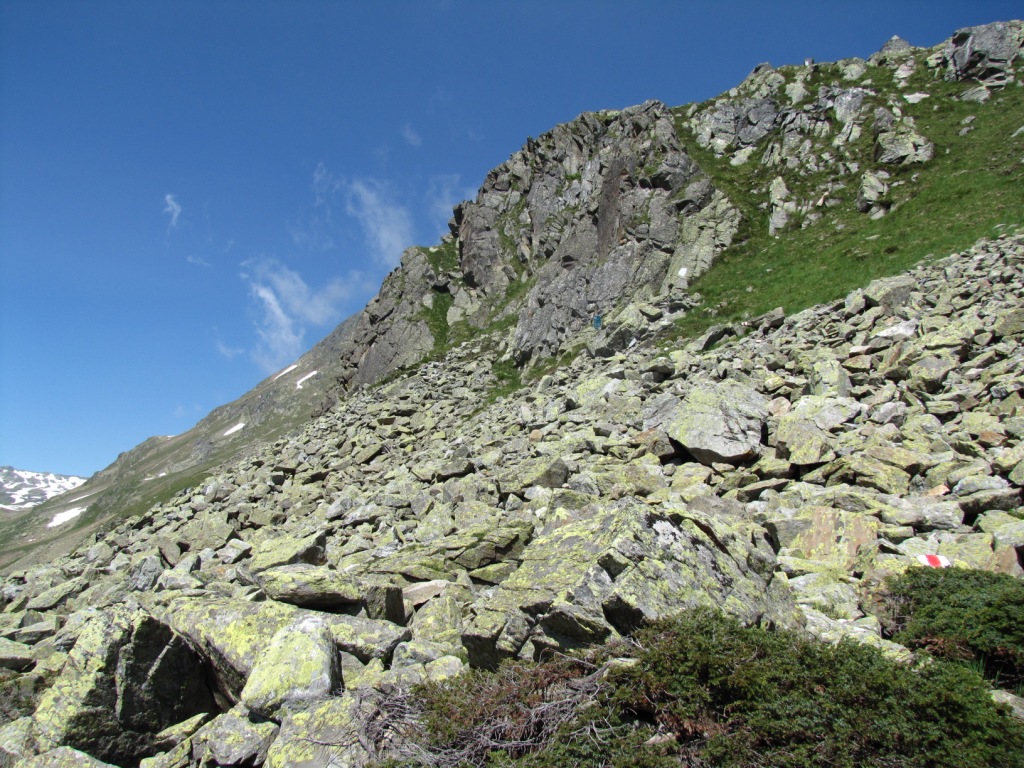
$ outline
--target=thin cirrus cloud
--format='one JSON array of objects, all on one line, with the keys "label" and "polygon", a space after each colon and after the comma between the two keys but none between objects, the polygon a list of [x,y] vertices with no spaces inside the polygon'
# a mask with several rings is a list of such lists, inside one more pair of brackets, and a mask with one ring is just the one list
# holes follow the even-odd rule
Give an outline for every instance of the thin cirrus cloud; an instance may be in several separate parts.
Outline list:
[{"label": "thin cirrus cloud", "polygon": [[298,273],[272,258],[264,257],[243,262],[242,278],[247,285],[256,309],[254,321],[258,341],[251,353],[252,360],[267,373],[272,372],[295,359],[305,351],[304,342],[307,326],[321,327],[338,321],[344,303],[355,291],[363,289],[363,281],[359,273],[352,273],[347,281],[337,278],[318,290],[312,289]]},{"label": "thin cirrus cloud", "polygon": [[414,234],[411,216],[405,208],[392,200],[387,185],[382,182],[371,179],[357,179],[345,183],[346,213],[358,221],[371,250],[374,261],[379,265],[391,268],[398,265],[403,251],[414,243]]},{"label": "thin cirrus cloud", "polygon": [[162,212],[169,216],[168,230],[173,229],[177,226],[179,218],[182,212],[182,207],[176,200],[175,195],[169,193],[164,195],[164,202],[165,206]]},{"label": "thin cirrus cloud", "polygon": [[358,223],[375,264],[390,269],[399,263],[402,252],[415,242],[413,220],[408,210],[396,201],[392,187],[382,180],[371,178],[347,178],[333,175],[322,161],[314,171],[311,186],[313,199],[311,212],[300,222],[287,225],[293,244],[297,247],[316,252],[330,250],[338,247],[338,239],[344,240],[344,225],[337,220],[336,211],[343,204],[343,213]]},{"label": "thin cirrus cloud", "polygon": [[406,143],[413,147],[419,148],[418,147],[422,146],[422,138],[408,122],[402,127],[402,136]]}]

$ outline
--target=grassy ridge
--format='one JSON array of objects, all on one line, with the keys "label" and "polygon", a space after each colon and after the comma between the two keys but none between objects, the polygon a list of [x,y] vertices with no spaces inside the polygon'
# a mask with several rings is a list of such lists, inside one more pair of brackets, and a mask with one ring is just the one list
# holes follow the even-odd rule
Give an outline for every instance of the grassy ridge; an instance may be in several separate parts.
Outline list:
[{"label": "grassy ridge", "polygon": [[[875,278],[900,272],[930,256],[944,256],[968,247],[979,238],[995,236],[1024,224],[1024,133],[1015,134],[1024,124],[1024,88],[1010,86],[983,105],[957,100],[967,85],[936,80],[921,64],[903,93],[926,92],[930,96],[917,104],[902,104],[904,113],[914,118],[919,131],[935,144],[935,158],[924,164],[901,167],[876,164],[870,150],[870,123],[855,147],[862,170],[883,170],[890,173],[892,211],[877,221],[855,209],[860,175],[845,176],[846,186],[831,195],[840,204],[822,211],[822,218],[801,229],[799,217],[778,237],[768,236],[766,194],[760,193],[780,171],[760,165],[758,153],[745,164],[735,167],[700,146],[679,120],[679,130],[688,150],[741,211],[744,222],[735,244],[726,250],[706,274],[690,286],[703,297],[703,305],[676,324],[676,337],[697,335],[715,323],[738,321],[783,306],[788,313],[835,300]],[[783,174],[792,192],[808,192],[828,178],[828,170],[802,178]],[[889,75],[887,70],[873,73],[876,80]]]}]

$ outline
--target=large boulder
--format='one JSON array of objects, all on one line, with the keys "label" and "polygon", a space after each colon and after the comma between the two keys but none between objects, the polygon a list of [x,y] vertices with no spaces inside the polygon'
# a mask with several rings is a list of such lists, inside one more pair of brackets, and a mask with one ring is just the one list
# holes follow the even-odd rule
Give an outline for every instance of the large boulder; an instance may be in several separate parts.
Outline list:
[{"label": "large boulder", "polygon": [[716,382],[708,378],[689,382],[685,397],[680,401],[671,396],[659,400],[647,414],[645,428],[662,427],[672,439],[676,440],[698,461],[707,465],[717,462],[739,464],[755,459],[761,453],[762,435],[768,414],[768,401],[752,387],[732,379]]},{"label": "large boulder", "polygon": [[288,708],[284,713],[279,736],[270,747],[264,768],[329,768],[333,766],[345,766],[349,768],[362,768],[373,761],[384,757],[374,740],[366,737],[368,723],[383,715],[379,706],[379,693],[361,690],[357,692],[347,692],[342,696],[313,701]]},{"label": "large boulder", "polygon": [[658,515],[635,497],[626,497],[612,504],[595,504],[579,510],[571,520],[534,540],[524,551],[522,564],[489,595],[478,599],[461,638],[473,666],[494,667],[502,658],[539,655],[546,648],[565,649],[596,642],[630,631],[648,620],[700,605],[715,605],[746,620],[794,624],[792,605],[787,592],[771,579],[773,554],[754,523],[741,519],[730,506],[703,512],[695,508],[675,508],[670,515]]},{"label": "large boulder", "polygon": [[323,698],[341,690],[342,676],[339,656],[330,627],[323,618],[307,614],[277,631],[258,658],[240,695],[241,701],[250,711],[262,716],[271,716],[286,702]]},{"label": "large boulder", "polygon": [[109,763],[98,760],[84,752],[65,746],[50,750],[40,755],[24,759],[17,763],[18,768],[117,768]]},{"label": "large boulder", "polygon": [[33,717],[41,751],[66,745],[117,763],[133,760],[150,749],[155,735],[168,726],[216,707],[206,683],[206,666],[184,637],[143,610],[117,606],[98,614],[83,627],[60,675],[44,694]]},{"label": "large boulder", "polygon": [[318,617],[329,627],[338,650],[349,653],[364,661],[389,658],[395,647],[411,636],[409,631],[392,623],[351,616],[313,612],[270,600],[256,603],[243,600],[210,596],[194,597],[184,596],[171,601],[163,611],[167,622],[189,638],[212,663],[220,689],[230,700],[237,701],[251,673],[271,639],[283,628],[310,615]]},{"label": "large boulder", "polygon": [[947,68],[947,78],[953,80],[964,80],[969,79],[991,81],[1000,84],[1005,81],[1008,68],[1019,55],[1024,38],[1021,22],[996,22],[990,24],[960,29],[947,42],[943,50]]}]

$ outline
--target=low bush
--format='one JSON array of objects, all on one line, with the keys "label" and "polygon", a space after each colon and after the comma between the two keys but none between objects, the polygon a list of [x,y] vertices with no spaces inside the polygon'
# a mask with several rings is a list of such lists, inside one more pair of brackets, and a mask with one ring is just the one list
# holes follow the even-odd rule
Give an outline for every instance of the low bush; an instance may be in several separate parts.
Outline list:
[{"label": "low bush", "polygon": [[803,768],[813,766],[903,768],[991,766],[1024,767],[1024,727],[991,702],[986,681],[965,666],[937,660],[915,667],[897,664],[873,648],[854,644],[828,645],[791,633],[744,626],[729,618],[703,609],[640,631],[633,640],[596,649],[579,658],[558,657],[540,664],[521,662],[504,666],[495,673],[474,672],[453,682],[422,687],[415,697],[422,742],[395,766],[503,766],[605,768],[691,766],[769,766]]},{"label": "low bush", "polygon": [[1012,688],[1024,686],[1024,582],[1004,574],[957,568],[948,569],[914,568],[887,583],[885,624],[888,632],[896,642],[948,659],[970,662],[997,685]]}]

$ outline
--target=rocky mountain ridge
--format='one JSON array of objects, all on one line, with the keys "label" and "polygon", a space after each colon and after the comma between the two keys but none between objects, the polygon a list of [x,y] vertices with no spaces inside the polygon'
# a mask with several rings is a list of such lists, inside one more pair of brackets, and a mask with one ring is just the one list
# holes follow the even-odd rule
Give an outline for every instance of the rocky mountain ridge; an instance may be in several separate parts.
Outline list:
[{"label": "rocky mountain ridge", "polygon": [[[0,585],[0,763],[40,766],[361,765],[398,751],[404,735],[379,720],[393,696],[415,683],[622,637],[651,619],[696,606],[713,606],[749,622],[871,644],[900,659],[911,653],[882,635],[876,602],[883,578],[924,562],[1024,575],[1024,354],[1024,237],[1019,219],[1003,222],[1005,234],[788,316],[782,308],[719,322],[695,337],[679,337],[676,324],[698,313],[714,321],[728,312],[686,292],[691,275],[715,266],[701,258],[772,227],[777,235],[812,229],[844,206],[868,221],[898,216],[917,167],[928,167],[907,112],[880,117],[872,94],[840,94],[814,80],[851,68],[852,91],[913,66],[956,79],[968,70],[988,84],[956,85],[961,96],[1008,87],[1023,28],[1017,23],[963,32],[929,53],[891,41],[874,61],[756,71],[732,96],[676,111],[655,103],[584,118],[533,142],[489,176],[477,200],[457,209],[451,239],[435,249],[411,248],[372,304],[317,347],[317,362],[336,356],[343,386],[322,414],[127,520],[93,518],[88,538],[62,558],[12,571]],[[862,207],[866,169],[851,164],[896,147],[912,150],[893,161],[886,193]],[[786,169],[786,196],[769,184],[743,200],[733,178],[694,164],[701,151],[763,181]],[[315,367],[304,364],[263,385],[242,407],[267,415]],[[216,413],[218,440],[241,435],[252,420],[229,406]],[[418,355],[435,359],[405,370],[397,327],[421,334]],[[751,94],[766,89],[804,106],[773,112]],[[151,445],[124,457],[150,477],[159,465]],[[522,386],[506,386],[509,364],[534,360]],[[587,351],[556,367],[540,362],[568,347]],[[843,165],[844,177],[827,182],[818,161]],[[390,379],[369,387],[375,365]],[[203,451],[193,434],[177,444]],[[679,136],[697,136],[685,153]]]},{"label": "rocky mountain ridge", "polygon": [[[850,237],[868,222],[896,213],[941,184],[927,173],[977,129],[992,121],[1000,109],[988,102],[1017,87],[1015,65],[1023,34],[1017,21],[964,30],[933,49],[915,48],[896,38],[869,59],[785,67],[758,66],[742,84],[710,102],[674,108],[653,101],[621,111],[587,113],[531,141],[488,175],[476,198],[456,207],[447,240],[435,247],[411,247],[373,300],[279,377],[272,377],[235,402],[219,408],[182,436],[152,439],[125,454],[86,485],[90,508],[74,525],[47,532],[37,520],[19,520],[10,537],[18,549],[0,553],[0,565],[64,554],[85,536],[201,480],[212,468],[295,429],[333,400],[432,358],[469,338],[485,338],[518,366],[537,366],[577,353],[586,342],[581,333],[599,317],[626,329],[603,339],[606,351],[621,349],[646,322],[636,303],[671,314],[700,303],[688,288],[725,253],[752,250],[803,230],[818,231],[827,243],[832,230]],[[949,104],[976,104],[979,112],[953,124]],[[964,247],[976,238],[950,233],[943,248]],[[48,520],[69,510],[63,500],[43,508]],[[722,308],[705,304],[698,311],[712,316]],[[907,247],[896,234],[891,248]]]}]

